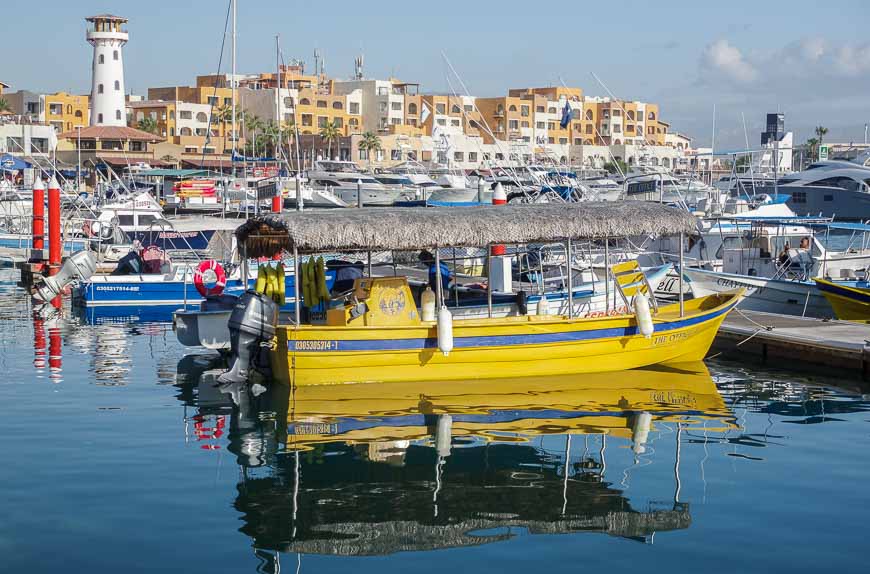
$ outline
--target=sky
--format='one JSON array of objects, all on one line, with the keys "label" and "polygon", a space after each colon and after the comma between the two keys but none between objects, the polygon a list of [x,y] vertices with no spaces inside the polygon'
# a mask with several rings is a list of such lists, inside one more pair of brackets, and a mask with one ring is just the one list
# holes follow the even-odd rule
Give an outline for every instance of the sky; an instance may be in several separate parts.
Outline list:
[{"label": "sky", "polygon": [[[364,53],[366,77],[396,77],[421,84],[421,91],[495,96],[513,87],[557,85],[580,86],[588,95],[605,95],[659,103],[661,116],[675,130],[693,137],[697,146],[715,145],[716,150],[757,147],[766,112],[782,111],[797,143],[805,141],[819,124],[829,128],[828,142],[863,142],[870,117],[870,2],[863,0],[776,0],[734,0],[722,3],[675,0],[530,3],[516,0],[476,1],[441,0],[433,3],[386,0],[366,1],[238,0],[237,70],[244,74],[275,69],[275,36],[280,34],[284,59],[301,58],[312,71],[315,48],[324,55],[329,76],[351,77],[354,57]],[[126,90],[144,95],[148,87],[192,84],[196,75],[217,72],[228,0],[41,0],[38,18],[0,18],[5,55],[0,62],[0,79],[14,90],[90,92],[91,47],[85,42],[85,16],[108,12],[127,17],[130,41],[125,50]],[[33,14],[32,1],[2,0],[4,14]],[[221,71],[229,72],[229,39]]]}]

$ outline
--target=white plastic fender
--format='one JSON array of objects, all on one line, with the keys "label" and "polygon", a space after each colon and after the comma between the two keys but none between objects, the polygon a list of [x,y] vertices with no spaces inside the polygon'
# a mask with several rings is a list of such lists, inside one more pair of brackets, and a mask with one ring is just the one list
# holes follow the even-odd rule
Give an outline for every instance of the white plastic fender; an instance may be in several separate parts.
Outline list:
[{"label": "white plastic fender", "polygon": [[648,412],[642,412],[635,415],[632,426],[632,450],[637,454],[643,454],[645,451],[645,447],[651,427],[652,415]]},{"label": "white plastic fender", "polygon": [[436,321],[435,312],[436,298],[435,294],[428,285],[421,296],[421,316],[423,321]]},{"label": "white plastic fender", "polygon": [[536,312],[537,315],[545,315],[549,314],[549,303],[547,298],[545,294],[542,294],[540,298],[537,303]]},{"label": "white plastic fender", "polygon": [[438,349],[447,357],[452,350],[454,345],[453,332],[452,315],[446,306],[442,306],[438,313],[437,322]]},{"label": "white plastic fender", "polygon": [[649,303],[646,296],[640,293],[635,295],[633,304],[639,331],[645,338],[650,338],[654,331],[654,327],[651,314]]}]

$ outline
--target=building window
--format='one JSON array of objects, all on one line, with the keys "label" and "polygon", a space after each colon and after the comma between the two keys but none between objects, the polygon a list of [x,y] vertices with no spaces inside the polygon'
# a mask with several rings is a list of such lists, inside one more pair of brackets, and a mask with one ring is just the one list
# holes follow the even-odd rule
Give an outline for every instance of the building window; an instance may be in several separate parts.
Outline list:
[{"label": "building window", "polygon": [[629,121],[634,121],[635,119],[635,115],[633,111],[632,110],[628,110],[626,113]]},{"label": "building window", "polygon": [[302,98],[300,101],[300,105],[306,106],[310,105],[310,100],[306,98]]},{"label": "building window", "polygon": [[203,123],[208,121],[208,115],[203,112],[198,112],[196,116],[196,120],[199,122],[203,122]]},{"label": "building window", "polygon": [[587,134],[592,134],[594,130],[594,126],[591,124],[587,124],[585,128],[586,135]]},{"label": "building window", "polygon": [[613,117],[621,117],[622,114],[620,109],[613,109],[612,112]]},{"label": "building window", "polygon": [[139,152],[141,152],[145,151],[145,147],[144,142],[140,141],[133,141],[131,142],[130,143],[130,151]]},{"label": "building window", "polygon": [[468,155],[468,161],[471,162],[476,162],[478,158],[478,156],[477,152],[469,152]]},{"label": "building window", "polygon": [[104,56],[105,55],[101,54],[99,56],[99,64],[104,64],[105,60]]},{"label": "building window", "polygon": [[593,120],[594,118],[594,116],[592,110],[590,109],[585,112],[585,116],[586,120]]},{"label": "building window", "polygon": [[461,162],[465,161],[464,160],[464,153],[462,152],[456,151],[458,152],[454,152],[454,161]]},{"label": "building window", "polygon": [[169,132],[170,134],[170,136],[174,137],[175,135],[175,128],[170,128]]},{"label": "building window", "polygon": [[215,96],[208,96],[207,99],[207,103],[212,106],[218,105],[218,98]]},{"label": "building window", "polygon": [[169,114],[169,118],[170,120],[174,120],[175,118],[175,112],[171,110],[170,110]]},{"label": "building window", "polygon": [[302,114],[301,118],[303,127],[304,126],[308,127],[312,126],[313,118],[314,117],[310,114]]},{"label": "building window", "polygon": [[461,124],[461,120],[459,119],[452,119],[451,121],[451,125],[455,127],[459,127]]},{"label": "building window", "polygon": [[408,104],[408,114],[411,115],[417,115],[418,112],[418,108],[416,103],[412,102]]},{"label": "building window", "polygon": [[461,110],[459,106],[455,104],[451,106],[451,113],[454,114],[460,114],[461,112]]},{"label": "building window", "polygon": [[530,107],[527,105],[522,105],[521,108],[521,116],[524,117],[528,117],[530,113]]},{"label": "building window", "polygon": [[401,150],[399,149],[395,149],[390,151],[391,160],[394,161],[400,161],[401,159]]},{"label": "building window", "polygon": [[510,105],[508,109],[509,112],[516,112],[517,110],[516,106],[514,105]]},{"label": "building window", "polygon": [[469,104],[465,104],[467,105],[464,105],[464,111],[467,112],[473,112],[474,108],[474,106]]},{"label": "building window", "polygon": [[495,155],[495,159],[498,161],[500,161],[504,160],[504,154],[502,153],[496,153]]},{"label": "building window", "polygon": [[442,118],[438,118],[440,119],[437,119],[436,123],[441,126],[446,126],[446,119]]},{"label": "building window", "polygon": [[80,119],[83,117],[81,110],[76,110],[74,114],[75,118]]},{"label": "building window", "polygon": [[391,125],[401,125],[401,118],[391,118],[390,121]]},{"label": "building window", "polygon": [[530,126],[530,122],[524,120],[523,122],[522,120],[521,127],[524,128],[529,128]]},{"label": "building window", "polygon": [[653,111],[649,112],[648,117],[649,120],[654,120],[656,119],[656,115],[655,112],[651,112]]},{"label": "building window", "polygon": [[550,144],[554,144],[554,138],[552,137],[548,137],[547,141],[549,145]]},{"label": "building window", "polygon": [[436,113],[441,114],[445,114],[446,112],[446,105],[442,103],[438,103],[437,105],[436,103]]},{"label": "building window", "polygon": [[318,100],[317,103],[317,107],[320,108],[327,108],[327,102],[324,100]]},{"label": "building window", "polygon": [[582,139],[580,138],[574,138],[574,145],[582,145]]},{"label": "building window", "polygon": [[323,116],[318,116],[317,120],[318,124],[318,128],[325,128],[328,124],[328,118]]},{"label": "building window", "polygon": [[541,105],[537,106],[536,107],[536,113],[544,113],[545,111],[545,106]]},{"label": "building window", "polygon": [[508,125],[509,129],[514,130],[518,129],[519,125],[518,120],[509,120]]},{"label": "building window", "polygon": [[359,149],[359,156],[358,156],[360,160],[367,160],[368,158],[368,150],[364,149]]},{"label": "building window", "polygon": [[357,102],[351,102],[349,105],[349,113],[352,114],[359,114],[359,103]]},{"label": "building window", "polygon": [[113,59],[116,61],[120,60],[119,59],[119,54],[118,50],[114,50],[113,53]]},{"label": "building window", "polygon": [[99,114],[98,115],[98,123],[103,123],[104,119],[103,118],[103,114],[101,113]]},{"label": "building window", "polygon": [[103,94],[104,92],[104,88],[103,84],[99,84],[98,86],[97,93],[99,94]]},{"label": "building window", "polygon": [[184,110],[180,111],[179,112],[179,119],[185,120],[189,120],[192,119],[192,111]]},{"label": "building window", "polygon": [[339,110],[343,109],[343,105],[341,101],[334,101],[331,108]]},{"label": "building window", "polygon": [[536,122],[536,129],[540,129],[541,130],[546,129],[546,123],[544,122]]},{"label": "building window", "polygon": [[401,111],[402,109],[402,103],[400,102],[391,102],[391,106],[390,106],[392,111]]},{"label": "building window", "polygon": [[559,144],[562,145],[567,145],[568,143],[568,138],[560,138],[559,140]]},{"label": "building window", "polygon": [[192,132],[190,128],[188,127],[182,127],[180,131],[180,135],[183,136],[191,136]]},{"label": "building window", "polygon": [[621,133],[622,129],[621,125],[619,124],[614,124],[613,127],[613,132],[616,133]]}]

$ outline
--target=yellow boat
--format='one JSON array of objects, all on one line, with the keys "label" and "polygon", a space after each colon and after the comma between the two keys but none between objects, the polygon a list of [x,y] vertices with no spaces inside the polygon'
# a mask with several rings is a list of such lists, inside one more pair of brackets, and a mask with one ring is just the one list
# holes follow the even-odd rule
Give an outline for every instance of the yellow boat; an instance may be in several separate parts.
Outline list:
[{"label": "yellow boat", "polygon": [[[739,290],[659,307],[652,301],[652,334],[648,327],[650,315],[630,314],[591,318],[543,315],[457,320],[441,319],[448,309],[441,307],[438,320],[422,321],[406,277],[357,278],[353,294],[316,317],[315,324],[303,324],[301,320],[277,327],[277,342],[270,358],[274,379],[294,387],[325,384],[486,379],[534,375],[549,376],[624,370],[658,364],[670,365],[703,360],[721,323],[742,297]],[[235,232],[244,259],[288,252],[297,260],[301,254],[357,250],[408,250],[433,249],[437,257],[439,247],[487,247],[501,243],[523,244],[564,239],[570,256],[572,240],[580,238],[602,239],[649,234],[684,234],[695,230],[695,218],[679,209],[640,202],[476,207],[460,210],[445,208],[350,210],[312,214],[289,213],[278,223],[267,219],[249,221]],[[635,295],[653,295],[635,261],[612,267],[613,281],[627,307]]]},{"label": "yellow boat", "polygon": [[815,278],[816,285],[834,309],[835,316],[839,319],[848,321],[870,323],[870,289],[856,287],[833,282],[819,278]]}]

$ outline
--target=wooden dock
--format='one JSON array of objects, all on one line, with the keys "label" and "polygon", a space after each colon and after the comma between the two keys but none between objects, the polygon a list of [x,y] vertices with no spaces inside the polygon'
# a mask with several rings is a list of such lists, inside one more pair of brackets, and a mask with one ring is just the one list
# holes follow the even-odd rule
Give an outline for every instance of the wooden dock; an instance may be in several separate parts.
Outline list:
[{"label": "wooden dock", "polygon": [[870,375],[870,325],[843,321],[805,318],[753,311],[735,310],[727,318],[720,329],[711,354],[729,359],[753,357],[763,362],[790,366],[799,363],[801,368],[808,367],[819,369],[827,375],[867,379]]}]

